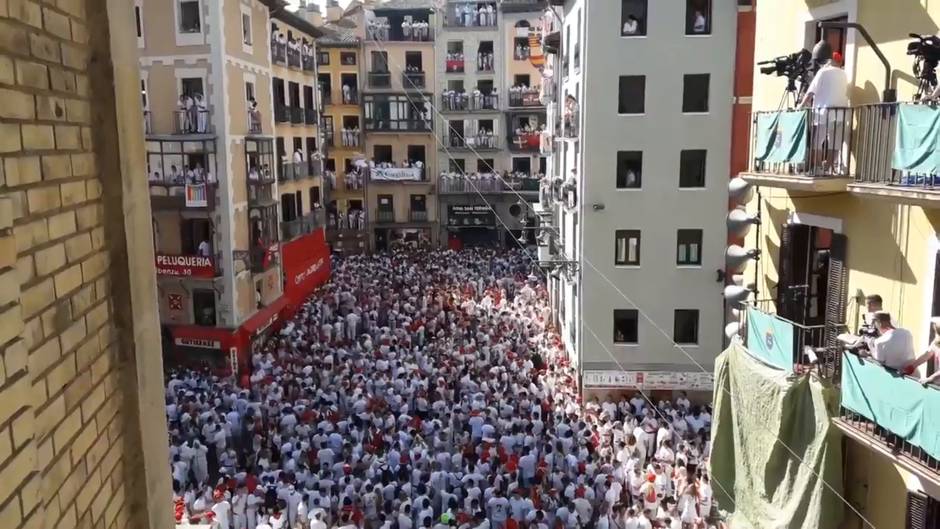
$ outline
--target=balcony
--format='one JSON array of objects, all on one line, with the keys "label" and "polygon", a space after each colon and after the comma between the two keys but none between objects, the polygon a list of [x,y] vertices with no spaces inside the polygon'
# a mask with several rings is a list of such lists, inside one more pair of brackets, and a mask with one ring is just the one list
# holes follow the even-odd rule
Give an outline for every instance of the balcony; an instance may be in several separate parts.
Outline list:
[{"label": "balcony", "polygon": [[[835,381],[840,375],[842,360],[842,345],[834,338],[847,330],[845,323],[810,325],[797,323],[778,316],[774,311],[775,303],[771,300],[759,300],[744,305],[740,319],[741,337],[750,352],[768,363],[786,371],[801,373],[815,367],[821,377]],[[806,354],[811,351],[816,357],[816,362]]]},{"label": "balcony", "polygon": [[211,134],[213,130],[212,128],[210,112],[206,109],[194,106],[186,110],[178,110],[174,111],[174,134],[180,135],[185,134]]},{"label": "balcony", "polygon": [[383,132],[394,133],[417,132],[431,132],[433,129],[431,121],[423,119],[420,115],[415,115],[411,119],[405,118],[400,119],[378,118],[365,118],[365,132]]},{"label": "balcony", "polygon": [[741,175],[744,179],[758,185],[807,192],[824,193],[845,191],[851,180],[851,156],[853,108],[828,108],[790,110],[778,112],[754,112],[752,122],[750,168]]},{"label": "balcony", "polygon": [[290,122],[291,115],[290,108],[286,105],[279,103],[275,103],[274,111],[275,117],[275,123],[286,123]]},{"label": "balcony", "polygon": [[279,164],[278,177],[278,182],[287,182],[297,180],[303,178],[306,174],[306,162],[290,162],[288,163],[283,163]]},{"label": "balcony", "polygon": [[300,69],[302,68],[301,50],[297,49],[293,49],[288,46],[287,53],[287,63],[289,67],[294,67]]},{"label": "balcony", "polygon": [[305,123],[305,117],[304,108],[297,106],[289,106],[290,120],[291,124],[296,125],[301,125]]},{"label": "balcony", "polygon": [[347,105],[358,105],[360,101],[359,93],[358,90],[351,90],[348,92],[344,92],[342,96],[342,104]]},{"label": "balcony", "polygon": [[449,6],[444,14],[443,26],[450,29],[494,29],[497,25],[497,13],[495,8],[490,12],[481,12],[477,9],[476,4],[470,3],[465,4],[457,3]]},{"label": "balcony", "polygon": [[311,159],[306,162],[306,175],[314,178],[319,177],[323,175],[323,168],[322,161],[313,159]]},{"label": "balcony", "polygon": [[539,90],[533,89],[520,90],[514,89],[510,89],[509,98],[509,106],[513,108],[533,108],[544,107],[540,97]]},{"label": "balcony", "polygon": [[286,65],[288,60],[287,57],[287,45],[278,42],[272,41],[271,45],[272,55],[272,62],[279,64]]},{"label": "balcony", "polygon": [[915,379],[887,370],[881,365],[845,352],[842,358],[840,416],[833,421],[845,434],[881,453],[909,471],[934,483],[940,482],[940,423],[937,415],[940,410],[940,387],[933,385],[923,386]]},{"label": "balcony", "polygon": [[341,132],[342,137],[341,140],[342,146],[348,148],[356,148],[362,146],[362,133],[357,129],[342,129]]},{"label": "balcony", "polygon": [[475,112],[498,111],[498,95],[492,94],[457,92],[447,91],[447,93],[441,94],[440,112]]},{"label": "balcony", "polygon": [[395,223],[395,215],[393,210],[387,210],[379,209],[376,211],[375,222],[378,223]]},{"label": "balcony", "polygon": [[530,48],[527,46],[519,46],[514,49],[513,54],[513,59],[517,61],[528,61],[530,57]]},{"label": "balcony", "polygon": [[251,135],[257,135],[262,134],[262,117],[260,111],[256,110],[250,110],[247,112],[248,134]]},{"label": "balcony", "polygon": [[579,111],[572,111],[570,112],[566,112],[563,118],[562,135],[565,139],[579,139]]},{"label": "balcony", "polygon": [[434,39],[433,29],[429,25],[429,21],[415,19],[409,24],[403,27],[398,23],[391,23],[387,17],[377,17],[370,22],[366,28],[366,40],[378,42],[432,42]]},{"label": "balcony", "polygon": [[391,88],[391,72],[368,72],[367,77],[369,87],[377,89],[387,89]]},{"label": "balcony", "polygon": [[303,108],[304,116],[304,123],[307,125],[316,126],[318,123],[318,117],[316,109],[308,108]]},{"label": "balcony", "polygon": [[427,167],[402,167],[390,166],[386,167],[378,166],[367,168],[363,171],[363,176],[373,183],[387,183],[402,184],[427,183]]},{"label": "balcony", "polygon": [[331,105],[333,104],[331,91],[329,92],[323,91],[325,92],[321,92],[320,97],[321,101],[320,101],[322,106],[326,106]]},{"label": "balcony", "polygon": [[322,134],[322,139],[324,147],[334,147],[334,132],[331,126],[327,126],[321,122],[320,126],[320,130]]},{"label": "balcony", "polygon": [[156,180],[150,179],[149,184],[151,207],[155,210],[213,210],[216,204],[217,181],[187,183],[182,180],[173,181],[169,180]]},{"label": "balcony", "polygon": [[521,178],[511,177],[500,177],[490,174],[483,174],[470,177],[442,175],[438,183],[438,194],[464,194],[487,193],[491,194],[512,193],[530,194],[539,192],[540,179],[536,177],[525,177]]},{"label": "balcony", "polygon": [[410,222],[414,222],[419,223],[428,222],[428,214],[427,210],[409,210],[409,218]]},{"label": "balcony", "polygon": [[249,250],[250,258],[251,272],[255,274],[262,273],[276,266],[279,261],[279,242],[273,242],[265,245],[252,244],[250,251]]},{"label": "balcony", "polygon": [[318,228],[324,226],[324,214],[323,209],[311,212],[303,216],[293,220],[281,222],[281,228],[283,240],[287,241],[311,233]]},{"label": "balcony", "polygon": [[447,59],[445,62],[445,73],[465,73],[465,62],[463,58],[459,59]]},{"label": "balcony", "polygon": [[443,134],[443,143],[450,148],[459,150],[462,149],[477,151],[491,151],[500,149],[498,137],[491,134],[486,134],[482,133],[475,135],[462,135],[455,132]]},{"label": "balcony", "polygon": [[541,133],[536,131],[530,132],[512,133],[509,138],[509,146],[510,150],[522,152],[541,152]]},{"label": "balcony", "polygon": [[425,79],[426,77],[424,72],[402,72],[402,85],[405,90],[420,90],[425,88]]},{"label": "balcony", "polygon": [[[940,168],[935,157],[935,143],[938,131],[931,127],[918,127],[919,123],[928,122],[940,113],[933,105],[902,103],[882,103],[856,107],[855,112],[858,121],[855,146],[856,172],[854,182],[848,186],[851,193],[870,198],[885,199],[904,204],[932,208],[940,208]],[[903,144],[910,147],[903,148],[897,141],[899,134]]]},{"label": "balcony", "polygon": [[315,71],[316,69],[315,57],[311,53],[306,55],[302,55],[302,69],[306,71]]}]

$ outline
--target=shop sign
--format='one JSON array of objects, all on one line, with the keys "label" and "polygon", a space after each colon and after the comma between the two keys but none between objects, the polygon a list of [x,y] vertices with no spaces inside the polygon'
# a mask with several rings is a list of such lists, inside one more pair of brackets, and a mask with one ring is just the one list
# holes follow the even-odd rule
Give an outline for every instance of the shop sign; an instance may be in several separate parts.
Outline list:
[{"label": "shop sign", "polygon": [[177,337],[173,340],[177,346],[211,349],[221,349],[221,342],[217,340],[198,338],[189,338]]},{"label": "shop sign", "polygon": [[157,271],[157,275],[180,277],[188,277],[211,278],[215,276],[215,269],[212,257],[200,256],[157,254],[155,257],[155,266]]},{"label": "shop sign", "polygon": [[485,205],[448,205],[447,225],[453,227],[490,227],[495,226],[496,222],[495,214],[489,206]]},{"label": "shop sign", "polygon": [[638,389],[649,390],[673,390],[712,391],[714,382],[713,373],[701,372],[665,372],[594,370],[587,370],[582,373],[582,385],[586,388]]}]

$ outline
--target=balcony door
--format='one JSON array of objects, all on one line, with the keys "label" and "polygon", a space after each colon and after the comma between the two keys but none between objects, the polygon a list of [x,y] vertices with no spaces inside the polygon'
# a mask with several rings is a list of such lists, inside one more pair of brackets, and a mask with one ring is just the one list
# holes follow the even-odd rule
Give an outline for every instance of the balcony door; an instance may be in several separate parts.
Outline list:
[{"label": "balcony door", "polygon": [[[826,325],[828,334],[833,339],[837,327],[845,323],[845,307],[847,296],[846,237],[826,228],[797,224],[783,226],[778,261],[779,277],[776,294],[778,315],[799,324],[810,326]],[[823,346],[820,342],[814,346]]]}]

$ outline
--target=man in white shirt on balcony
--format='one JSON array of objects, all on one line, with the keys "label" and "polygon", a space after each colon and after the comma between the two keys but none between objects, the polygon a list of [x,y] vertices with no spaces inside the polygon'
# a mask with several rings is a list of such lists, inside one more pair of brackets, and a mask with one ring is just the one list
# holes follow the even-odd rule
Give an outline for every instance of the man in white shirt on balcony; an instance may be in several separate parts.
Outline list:
[{"label": "man in white shirt on balcony", "polygon": [[821,164],[824,172],[829,171],[836,174],[842,174],[846,160],[842,154],[845,128],[850,125],[848,90],[848,81],[846,73],[841,67],[842,56],[839,52],[834,53],[828,43],[822,41],[814,48],[813,60],[824,63],[815,74],[801,103],[802,107],[810,107],[814,108],[813,129],[813,149],[817,152],[810,154],[810,164]]},{"label": "man in white shirt on balcony", "polygon": [[896,370],[903,370],[914,358],[913,336],[908,330],[892,326],[890,313],[879,311],[874,314],[874,323],[879,335],[865,340],[869,349],[868,353],[872,358],[886,367]]}]

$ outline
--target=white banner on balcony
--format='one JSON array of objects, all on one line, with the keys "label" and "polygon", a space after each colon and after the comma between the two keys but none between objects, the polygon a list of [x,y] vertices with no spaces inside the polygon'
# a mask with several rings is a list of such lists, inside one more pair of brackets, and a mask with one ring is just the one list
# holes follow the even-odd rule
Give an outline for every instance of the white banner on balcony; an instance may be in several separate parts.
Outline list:
[{"label": "white banner on balcony", "polygon": [[639,389],[650,390],[676,390],[709,391],[713,390],[714,378],[712,373],[700,372],[663,372],[584,370],[582,377],[582,383],[585,388]]},{"label": "white banner on balcony", "polygon": [[371,179],[381,181],[420,181],[422,178],[422,172],[420,168],[371,168]]}]

